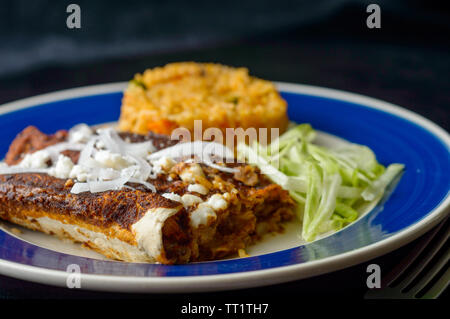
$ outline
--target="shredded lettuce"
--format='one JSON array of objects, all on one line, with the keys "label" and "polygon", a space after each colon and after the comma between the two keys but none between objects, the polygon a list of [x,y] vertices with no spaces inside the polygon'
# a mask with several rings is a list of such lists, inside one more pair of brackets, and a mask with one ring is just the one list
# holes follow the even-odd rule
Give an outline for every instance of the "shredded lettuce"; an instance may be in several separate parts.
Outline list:
[{"label": "shredded lettuce", "polygon": [[255,141],[251,146],[241,142],[237,147],[238,157],[258,166],[262,173],[288,191],[293,199],[297,202],[299,218],[302,222],[302,237],[307,241],[312,241],[322,234],[339,230],[357,219],[360,213],[357,208],[367,206],[362,204],[376,203],[382,196],[389,183],[404,170],[404,164],[391,164],[387,168],[379,163],[371,149],[363,145],[353,144],[330,148],[313,144],[316,133],[310,124],[301,124],[292,128],[268,145],[264,146]]}]

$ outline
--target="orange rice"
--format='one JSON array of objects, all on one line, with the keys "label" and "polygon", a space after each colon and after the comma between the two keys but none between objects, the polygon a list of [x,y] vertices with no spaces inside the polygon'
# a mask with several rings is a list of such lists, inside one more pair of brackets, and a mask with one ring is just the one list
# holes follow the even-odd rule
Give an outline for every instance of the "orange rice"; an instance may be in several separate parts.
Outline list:
[{"label": "orange rice", "polygon": [[194,125],[194,120],[202,120],[203,131],[210,127],[218,127],[225,135],[225,128],[280,128],[280,134],[286,130],[288,124],[287,105],[271,82],[250,76],[247,68],[234,68],[218,64],[206,63],[183,62],[169,64],[165,66],[147,70],[142,74],[136,74],[124,94],[119,122],[119,130],[143,134],[152,131],[163,134],[170,134],[172,130],[178,127],[185,127],[193,133]]}]

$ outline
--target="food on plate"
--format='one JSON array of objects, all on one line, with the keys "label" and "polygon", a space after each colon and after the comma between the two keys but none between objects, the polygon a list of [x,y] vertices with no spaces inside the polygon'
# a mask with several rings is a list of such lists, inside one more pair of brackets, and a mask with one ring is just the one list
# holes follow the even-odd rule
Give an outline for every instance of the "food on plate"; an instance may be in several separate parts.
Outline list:
[{"label": "food on plate", "polygon": [[258,168],[242,163],[224,163],[235,154],[222,144],[207,142],[178,143],[165,136],[152,133],[141,135],[130,133],[118,133],[112,128],[92,129],[86,125],[77,125],[69,131],[61,130],[52,135],[46,135],[33,126],[22,131],[11,144],[4,163],[0,166],[0,218],[28,228],[78,242],[112,259],[133,262],[157,262],[167,264],[182,263],[223,258],[238,253],[242,254],[245,248],[259,239],[266,233],[282,231],[284,223],[293,219],[295,204],[288,192],[261,174]]},{"label": "food on plate", "polygon": [[225,128],[268,128],[278,128],[282,134],[288,126],[287,105],[276,89],[273,83],[250,76],[246,68],[234,68],[218,64],[206,63],[183,62],[170,64],[165,66],[147,70],[142,74],[137,74],[129,84],[124,94],[119,122],[119,130],[143,134],[151,131],[163,134],[169,134],[177,127],[187,128],[194,134],[194,120],[201,120],[203,130],[211,127],[221,129],[225,136]]},{"label": "food on plate", "polygon": [[[234,68],[217,64],[188,62],[170,64],[137,74],[125,90],[118,127],[119,131],[107,126],[95,129],[83,124],[51,134],[45,134],[33,126],[26,127],[12,142],[0,169],[0,218],[28,228],[75,241],[112,259],[133,262],[153,262],[175,264],[218,259],[234,255],[247,256],[246,248],[262,238],[264,234],[283,231],[284,224],[297,218],[302,239],[309,242],[343,228],[379,202],[392,182],[402,173],[404,166],[400,164],[380,165],[370,147],[348,143],[326,147],[313,143],[316,133],[309,124],[293,125],[288,129],[287,105],[271,82],[251,77],[246,68]],[[271,138],[239,139],[236,149],[217,142],[205,142],[196,138],[198,132],[194,130],[197,121],[201,121],[202,132],[209,128],[216,128],[228,138],[227,129],[279,129],[282,134]],[[187,129],[195,138],[179,141],[169,136],[175,128]]]},{"label": "food on plate", "polygon": [[348,143],[344,145],[332,147],[325,147],[312,143],[316,135],[310,124],[301,124],[292,128],[270,144],[265,146],[261,145],[256,141],[250,146],[242,143],[237,146],[238,155],[259,168],[261,172],[288,191],[297,204],[297,215],[302,221],[302,236],[304,240],[311,241],[322,235],[336,231],[356,220],[360,214],[380,200],[384,194],[386,189],[396,177],[400,175],[404,168],[403,164],[391,164],[386,167],[377,162],[375,155],[370,148],[361,145]]}]

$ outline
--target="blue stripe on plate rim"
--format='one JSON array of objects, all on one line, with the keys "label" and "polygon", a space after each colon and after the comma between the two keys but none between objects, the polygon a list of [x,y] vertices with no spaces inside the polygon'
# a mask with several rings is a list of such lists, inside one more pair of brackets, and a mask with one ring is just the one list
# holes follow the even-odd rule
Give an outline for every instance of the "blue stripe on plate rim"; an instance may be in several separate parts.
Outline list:
[{"label": "blue stripe on plate rim", "polygon": [[[371,212],[336,234],[306,245],[273,253],[245,258],[183,265],[163,265],[128,263],[98,260],[65,254],[39,247],[21,240],[5,232],[0,231],[0,273],[17,278],[61,286],[65,286],[67,277],[66,267],[71,264],[79,264],[82,272],[82,288],[94,290],[164,292],[207,291],[260,286],[304,278],[354,265],[388,252],[405,244],[422,234],[447,215],[449,204],[450,175],[446,173],[450,162],[450,137],[444,130],[428,120],[412,112],[386,102],[356,94],[330,89],[296,84],[276,83],[289,105],[289,116],[294,121],[311,123],[315,128],[351,141],[367,145],[373,149],[382,164],[397,162],[406,164],[406,170],[392,195],[385,199]],[[119,114],[121,93],[127,83],[114,83],[67,90],[34,97],[3,105],[0,109],[0,124],[2,128],[2,141],[0,153],[4,154],[11,139],[27,125],[34,124],[49,133],[61,128],[68,128],[80,122],[91,124],[105,123],[116,120]]]}]

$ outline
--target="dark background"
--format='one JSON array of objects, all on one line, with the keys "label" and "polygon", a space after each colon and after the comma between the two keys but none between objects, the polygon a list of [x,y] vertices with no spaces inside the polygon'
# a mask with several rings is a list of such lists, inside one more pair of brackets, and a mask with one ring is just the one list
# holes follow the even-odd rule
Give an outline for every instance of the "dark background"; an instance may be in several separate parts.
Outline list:
[{"label": "dark background", "polygon": [[[448,130],[450,109],[450,5],[431,1],[381,0],[364,1],[360,0],[270,1],[265,0],[235,1],[89,1],[2,0],[0,6],[0,103],[56,90],[101,83],[129,80],[136,73],[152,67],[176,61],[218,62],[234,66],[247,66],[252,74],[266,79],[315,85],[356,92],[391,102],[412,110],[430,119]],[[251,296],[261,297],[295,293],[301,296],[347,296],[361,298],[365,291],[366,263],[335,273],[289,284],[235,292],[201,295],[196,298],[216,297],[225,298]],[[0,297],[12,298],[61,297],[125,297],[121,295],[65,290],[27,283],[0,276]],[[67,29],[66,24],[66,6],[73,2],[81,6],[81,29]],[[366,25],[366,7],[370,2],[381,6],[381,29],[368,29]],[[409,245],[375,261],[388,269],[404,256],[414,245]],[[157,299],[165,296],[146,295]]]},{"label": "dark background", "polygon": [[[396,0],[363,1],[359,0],[272,1],[264,0],[219,1],[75,1],[81,8],[81,29],[67,29],[66,24],[66,8],[70,1],[20,0],[2,0],[0,7],[0,103],[55,90],[100,83],[129,80],[136,73],[145,69],[170,62],[187,60],[219,62],[235,66],[247,66],[254,75],[272,80],[311,84],[356,92],[383,99],[411,109],[429,118],[448,130],[449,124],[450,86],[450,11],[448,2],[438,5],[434,1]],[[366,24],[366,6],[373,2],[381,6],[381,29],[367,29]]]}]

